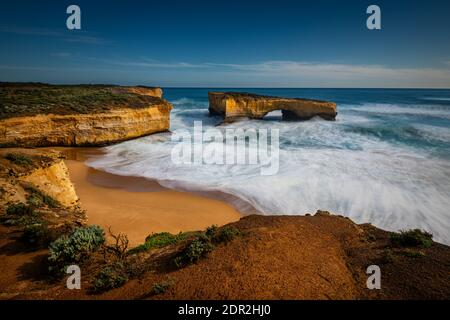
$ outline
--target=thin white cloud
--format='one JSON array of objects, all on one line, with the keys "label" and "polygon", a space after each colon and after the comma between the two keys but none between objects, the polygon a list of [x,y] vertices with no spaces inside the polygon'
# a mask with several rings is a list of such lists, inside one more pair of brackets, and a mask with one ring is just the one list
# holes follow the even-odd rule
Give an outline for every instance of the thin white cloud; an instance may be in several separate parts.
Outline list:
[{"label": "thin white cloud", "polygon": [[268,61],[252,64],[213,63],[209,62],[196,64],[183,62],[166,63],[148,59],[149,60],[126,61],[102,60],[103,62],[121,66],[144,68],[179,69],[196,69],[200,72],[206,72],[217,75],[235,76],[241,81],[247,81],[250,85],[252,80],[273,82],[290,86],[304,85],[309,83],[313,86],[370,86],[405,87],[439,87],[446,88],[450,87],[450,68],[445,69],[427,68],[392,68],[381,65],[361,65],[326,63],[316,63],[297,61]]},{"label": "thin white cloud", "polygon": [[162,62],[157,60],[151,59],[143,59],[138,61],[122,60],[121,61],[117,60],[103,59],[91,58],[91,60],[96,60],[101,62],[110,64],[118,66],[132,67],[145,68],[170,68],[168,69],[177,68],[209,68],[208,64],[195,64],[184,62]]},{"label": "thin white cloud", "polygon": [[55,37],[59,38],[63,41],[69,42],[73,42],[98,45],[111,43],[108,40],[88,34],[87,32],[80,31],[66,32],[58,30],[49,29],[43,28],[30,28],[10,27],[6,27],[2,26],[4,27],[0,27],[0,32],[5,33],[21,35],[29,36],[50,37]]},{"label": "thin white cloud", "polygon": [[[110,74],[107,78],[111,82],[125,81],[123,75],[125,71],[128,81],[136,82],[151,79],[161,85],[200,86],[258,87],[337,87],[410,88],[450,88],[450,67],[438,69],[434,68],[391,68],[380,65],[359,65],[328,63],[316,63],[296,61],[267,61],[251,64],[245,64],[213,63],[163,62],[151,59],[121,60],[89,58],[88,66],[94,62],[95,68],[102,66],[105,74]],[[33,66],[26,67],[2,65],[0,69],[8,70],[37,71]],[[50,67],[46,70],[58,71],[67,70],[63,67],[59,68]],[[89,67],[84,75],[90,81]],[[55,54],[64,57],[64,52]],[[66,56],[66,60],[73,57]]]}]

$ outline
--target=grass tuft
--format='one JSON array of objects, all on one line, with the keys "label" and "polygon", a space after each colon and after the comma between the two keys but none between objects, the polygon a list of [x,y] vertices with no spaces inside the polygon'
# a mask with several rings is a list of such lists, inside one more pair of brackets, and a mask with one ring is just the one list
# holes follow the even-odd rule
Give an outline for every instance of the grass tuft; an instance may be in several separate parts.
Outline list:
[{"label": "grass tuft", "polygon": [[18,153],[10,153],[6,155],[5,158],[10,161],[17,165],[22,166],[32,166],[33,164],[33,160],[29,157],[26,155]]},{"label": "grass tuft", "polygon": [[182,241],[187,239],[189,236],[193,234],[192,232],[180,233],[176,235],[166,232],[161,233],[156,233],[151,235],[147,237],[144,244],[138,246],[133,248],[128,251],[129,254],[133,254],[145,251],[156,248],[162,248],[167,246],[176,244]]},{"label": "grass tuft", "polygon": [[398,246],[407,247],[420,247],[424,248],[431,247],[433,243],[432,239],[433,235],[427,232],[423,231],[419,229],[412,229],[414,230],[400,231],[399,233],[395,233],[391,234],[390,239],[391,243]]}]

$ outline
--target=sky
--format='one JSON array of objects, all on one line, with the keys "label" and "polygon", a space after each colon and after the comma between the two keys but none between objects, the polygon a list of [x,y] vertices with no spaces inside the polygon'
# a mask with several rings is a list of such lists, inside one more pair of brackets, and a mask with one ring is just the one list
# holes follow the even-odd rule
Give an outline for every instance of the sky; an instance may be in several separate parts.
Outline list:
[{"label": "sky", "polygon": [[[0,2],[0,81],[26,81],[73,84],[78,83],[100,83],[130,85],[154,85],[166,87],[285,87],[450,88],[450,0],[387,0],[333,0],[297,1],[277,0],[270,1],[218,0],[166,0],[90,1],[78,0],[30,1],[17,0]],[[67,6],[77,4],[81,10],[81,30],[68,30],[66,26]],[[381,30],[370,30],[366,27],[367,7],[374,4],[381,8]]]}]

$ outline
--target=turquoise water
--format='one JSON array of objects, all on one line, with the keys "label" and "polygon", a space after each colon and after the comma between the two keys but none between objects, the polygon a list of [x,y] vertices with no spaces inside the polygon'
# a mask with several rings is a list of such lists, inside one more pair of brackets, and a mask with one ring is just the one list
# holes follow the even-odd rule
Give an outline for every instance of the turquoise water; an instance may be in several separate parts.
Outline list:
[{"label": "turquoise water", "polygon": [[[281,112],[273,112],[263,120],[249,120],[218,127],[221,131],[227,128],[276,128],[280,130],[279,174],[271,176],[261,176],[258,165],[204,165],[199,166],[175,165],[171,160],[171,152],[174,146],[170,133],[163,133],[123,143],[105,148],[106,155],[88,161],[90,166],[117,174],[140,176],[158,180],[162,185],[176,189],[193,189],[199,191],[220,191],[237,197],[242,200],[233,204],[245,213],[247,208],[243,203],[249,204],[263,214],[302,214],[320,209],[333,211],[350,217],[359,223],[370,222],[379,227],[393,231],[408,228],[421,228],[432,232],[438,241],[450,244],[450,109],[450,90],[390,90],[368,89],[227,89],[227,91],[244,91],[268,95],[309,98],[335,101],[338,105],[338,117],[334,123],[318,119],[302,122],[281,122]],[[202,121],[205,130],[216,126],[222,119],[208,116],[208,91],[224,91],[219,89],[181,89],[167,88],[164,95],[173,105],[171,130],[182,129],[192,130],[194,121]]]}]

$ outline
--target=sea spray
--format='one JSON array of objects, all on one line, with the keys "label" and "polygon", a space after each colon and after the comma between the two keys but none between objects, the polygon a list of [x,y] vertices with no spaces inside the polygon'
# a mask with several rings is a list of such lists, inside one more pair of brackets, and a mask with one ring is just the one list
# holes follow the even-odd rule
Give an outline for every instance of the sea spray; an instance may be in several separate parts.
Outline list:
[{"label": "sea spray", "polygon": [[204,166],[219,165],[237,165],[241,166],[250,165],[259,165],[261,175],[274,175],[278,172],[279,166],[279,129],[271,129],[269,134],[267,129],[239,128],[233,129],[227,128],[224,135],[218,128],[209,128],[204,131],[202,121],[195,121],[192,136],[189,130],[183,129],[174,130],[170,140],[175,143],[171,151],[171,160],[173,164],[177,166],[186,165]]}]

